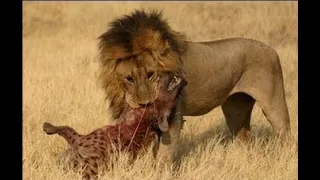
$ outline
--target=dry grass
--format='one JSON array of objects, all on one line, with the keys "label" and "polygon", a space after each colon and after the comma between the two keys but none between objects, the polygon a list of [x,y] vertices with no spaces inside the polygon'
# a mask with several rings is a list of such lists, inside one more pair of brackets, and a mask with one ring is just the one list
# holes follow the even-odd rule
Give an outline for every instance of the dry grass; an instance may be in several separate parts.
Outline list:
[{"label": "dry grass", "polygon": [[220,107],[205,116],[188,118],[182,133],[181,155],[182,165],[180,170],[175,178],[171,177],[170,170],[166,169],[161,173],[159,169],[152,168],[150,154],[142,157],[132,166],[125,165],[123,157],[114,170],[103,175],[103,179],[174,179],[189,180],[212,179],[233,180],[237,179],[278,180],[289,180],[297,179],[297,138],[298,134],[297,129],[298,120],[297,111],[297,75],[298,71],[297,42],[297,2],[151,2],[147,3],[137,2],[24,2],[23,13],[23,141],[23,174],[25,180],[40,180],[79,179],[80,175],[70,171],[65,171],[56,161],[56,155],[66,149],[67,145],[63,139],[57,136],[49,137],[42,131],[42,125],[44,121],[72,126],[81,133],[87,133],[106,124],[108,120],[108,114],[105,109],[106,105],[103,101],[103,94],[97,83],[98,64],[96,60],[97,54],[97,37],[106,29],[107,23],[115,18],[136,8],[160,8],[164,10],[164,14],[174,29],[185,32],[189,40],[199,41],[219,39],[229,37],[246,37],[260,40],[274,47],[279,54],[284,71],[286,93],[291,119],[291,126],[296,143],[292,145],[280,146],[274,140],[273,130],[258,107],[254,107],[252,126],[256,142],[248,146],[220,141],[230,134],[226,128]]}]

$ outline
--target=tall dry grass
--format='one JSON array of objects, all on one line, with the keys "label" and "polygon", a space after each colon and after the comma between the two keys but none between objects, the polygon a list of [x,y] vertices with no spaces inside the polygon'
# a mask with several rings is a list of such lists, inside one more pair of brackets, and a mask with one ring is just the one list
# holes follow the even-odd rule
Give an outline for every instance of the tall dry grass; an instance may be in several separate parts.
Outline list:
[{"label": "tall dry grass", "polygon": [[106,30],[107,23],[119,16],[141,7],[157,9],[163,9],[164,15],[174,29],[186,33],[188,39],[193,41],[210,40],[232,37],[244,37],[258,39],[274,47],[279,54],[283,68],[287,100],[291,119],[291,127],[296,143],[291,145],[281,146],[275,142],[274,133],[270,125],[257,105],[254,109],[252,117],[252,132],[256,138],[255,143],[245,146],[234,143],[221,141],[229,134],[219,107],[205,116],[197,117],[188,117],[182,135],[180,152],[182,165],[176,176],[172,177],[170,169],[161,170],[151,167],[151,154],[142,157],[132,166],[127,165],[123,157],[116,165],[114,171],[105,173],[102,179],[170,179],[193,180],[211,179],[232,180],[240,179],[249,180],[290,180],[297,179],[297,124],[298,120],[297,111],[297,75],[298,71],[297,44],[297,2],[150,2],[146,3],[140,2],[23,2],[23,177],[27,180],[40,180],[79,179],[80,175],[72,171],[65,170],[57,161],[59,154],[67,148],[66,142],[58,136],[47,136],[42,130],[43,122],[48,121],[57,124],[63,124],[73,126],[79,133],[88,133],[94,129],[105,125],[108,121],[108,115],[102,92],[97,83],[98,68],[97,57],[97,37]]}]

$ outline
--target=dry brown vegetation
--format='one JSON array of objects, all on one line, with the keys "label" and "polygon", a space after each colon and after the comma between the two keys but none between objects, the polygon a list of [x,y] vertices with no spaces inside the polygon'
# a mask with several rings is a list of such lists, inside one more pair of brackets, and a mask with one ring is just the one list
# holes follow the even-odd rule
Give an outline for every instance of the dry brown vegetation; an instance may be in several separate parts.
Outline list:
[{"label": "dry brown vegetation", "polygon": [[107,23],[117,17],[140,7],[158,9],[162,9],[173,29],[186,33],[188,39],[193,41],[210,40],[232,37],[244,37],[258,39],[274,47],[279,54],[283,68],[287,100],[290,113],[292,131],[295,141],[292,145],[281,146],[275,140],[274,132],[258,106],[255,107],[252,117],[252,131],[256,139],[251,145],[244,145],[221,141],[229,135],[220,107],[205,116],[188,118],[183,130],[180,149],[182,165],[176,176],[172,176],[169,169],[164,169],[160,174],[160,169],[151,167],[152,158],[149,154],[138,159],[136,163],[131,166],[125,163],[125,155],[116,165],[114,171],[103,174],[101,179],[170,179],[193,180],[211,179],[232,180],[240,179],[261,180],[292,180],[297,179],[297,158],[298,154],[297,145],[298,128],[297,85],[298,63],[297,48],[297,2],[150,2],[146,3],[140,2],[23,2],[23,175],[25,180],[40,180],[79,179],[80,175],[67,169],[57,161],[58,155],[67,148],[67,143],[59,136],[47,136],[42,130],[42,124],[46,121],[59,125],[63,124],[72,126],[80,133],[87,133],[108,123],[108,115],[102,92],[97,83],[98,72],[97,53],[97,37],[106,30]]}]

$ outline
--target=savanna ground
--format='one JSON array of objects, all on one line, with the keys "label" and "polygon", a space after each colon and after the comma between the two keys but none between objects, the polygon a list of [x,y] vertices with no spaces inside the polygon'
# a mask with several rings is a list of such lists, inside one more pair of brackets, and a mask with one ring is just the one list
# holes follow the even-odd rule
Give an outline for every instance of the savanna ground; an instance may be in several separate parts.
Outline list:
[{"label": "savanna ground", "polygon": [[73,127],[80,133],[87,133],[108,123],[108,114],[101,90],[97,81],[98,74],[97,51],[97,37],[106,30],[107,23],[117,17],[140,7],[158,9],[162,9],[173,29],[184,32],[189,40],[197,41],[218,39],[230,37],[244,37],[258,39],[275,48],[280,56],[284,75],[286,94],[291,120],[291,127],[295,142],[291,145],[280,146],[275,140],[275,134],[256,103],[252,117],[252,131],[256,139],[249,145],[242,145],[228,141],[222,141],[230,136],[223,117],[220,107],[201,117],[188,117],[182,132],[181,147],[180,151],[182,164],[177,176],[173,178],[167,168],[160,174],[159,169],[151,167],[151,153],[141,157],[134,165],[130,166],[125,163],[125,155],[116,165],[114,171],[103,174],[101,179],[170,179],[193,180],[211,179],[232,180],[240,179],[261,180],[292,180],[297,179],[298,156],[297,143],[298,129],[297,80],[298,71],[297,42],[297,2],[150,2],[146,3],[140,2],[23,2],[23,177],[27,180],[40,180],[79,179],[80,175],[71,171],[66,170],[63,165],[58,163],[59,154],[67,148],[66,142],[60,136],[47,136],[42,130],[43,122],[48,121],[57,125],[69,125]]}]

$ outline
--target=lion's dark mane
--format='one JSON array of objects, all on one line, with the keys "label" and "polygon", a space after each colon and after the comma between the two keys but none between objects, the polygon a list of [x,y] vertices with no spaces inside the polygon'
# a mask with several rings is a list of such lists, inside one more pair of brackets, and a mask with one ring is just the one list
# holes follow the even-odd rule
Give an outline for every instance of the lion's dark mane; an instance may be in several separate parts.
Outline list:
[{"label": "lion's dark mane", "polygon": [[160,33],[162,40],[168,40],[173,51],[180,55],[184,52],[184,45],[176,39],[182,37],[183,35],[172,30],[168,24],[167,21],[162,18],[162,12],[153,11],[147,14],[144,10],[136,10],[130,15],[125,15],[113,21],[109,25],[109,30],[102,34],[99,38],[100,42],[99,43],[99,48],[101,52],[106,45],[111,46],[115,46],[120,45],[125,48],[127,53],[132,53],[132,40],[137,32],[140,28],[147,29],[151,29]]},{"label": "lion's dark mane", "polygon": [[112,115],[112,119],[118,119],[127,105],[125,101],[125,94],[118,82],[116,73],[114,72],[116,66],[122,62],[122,61],[135,56],[139,56],[142,52],[151,50],[160,53],[164,51],[168,52],[171,62],[162,63],[162,65],[158,59],[159,70],[163,70],[175,72],[178,74],[182,74],[182,62],[180,57],[186,50],[186,42],[183,34],[173,31],[168,24],[166,20],[162,19],[162,12],[153,11],[148,13],[143,10],[136,10],[129,15],[125,15],[115,20],[110,23],[107,31],[105,32],[98,38],[99,42],[99,59],[101,70],[99,78],[106,96],[105,99],[109,101],[109,109]]}]

